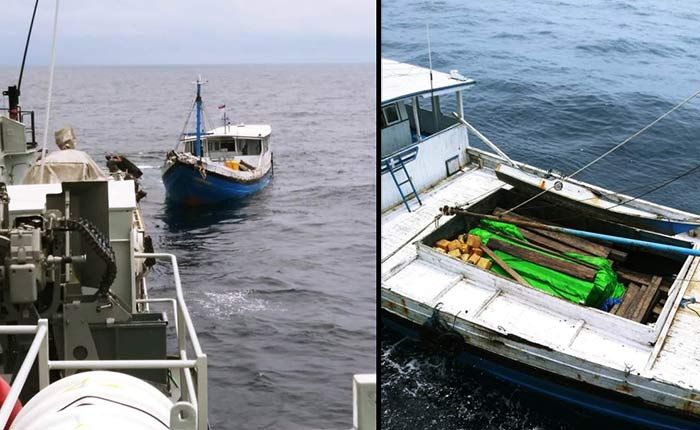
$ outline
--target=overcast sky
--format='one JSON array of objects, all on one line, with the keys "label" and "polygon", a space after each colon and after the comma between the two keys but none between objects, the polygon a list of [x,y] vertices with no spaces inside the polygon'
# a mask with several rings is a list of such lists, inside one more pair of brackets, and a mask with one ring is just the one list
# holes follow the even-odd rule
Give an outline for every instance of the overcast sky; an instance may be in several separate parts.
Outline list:
[{"label": "overcast sky", "polygon": [[[244,63],[332,62],[375,62],[375,0],[72,0],[60,0],[57,45],[57,64],[221,64]],[[0,65],[19,65],[34,4],[34,0],[0,0]],[[55,0],[40,0],[28,56],[28,64],[48,64]]]}]

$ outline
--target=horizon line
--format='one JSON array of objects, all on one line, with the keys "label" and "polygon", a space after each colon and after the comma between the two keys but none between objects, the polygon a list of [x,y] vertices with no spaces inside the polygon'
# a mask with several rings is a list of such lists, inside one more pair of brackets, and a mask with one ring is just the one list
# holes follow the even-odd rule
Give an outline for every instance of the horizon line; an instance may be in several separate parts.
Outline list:
[{"label": "horizon line", "polygon": [[[86,63],[57,63],[55,67],[100,67],[104,66],[119,67],[141,67],[156,66],[160,67],[190,66],[194,67],[203,66],[225,66],[248,65],[376,65],[376,61],[364,60],[365,61],[353,60],[332,60],[328,61],[291,61],[269,62],[247,62],[225,63],[96,63],[92,64]],[[48,64],[38,63],[40,64],[26,64],[24,68],[31,67],[48,67]],[[20,64],[6,64],[0,63],[0,67],[20,67]]]}]

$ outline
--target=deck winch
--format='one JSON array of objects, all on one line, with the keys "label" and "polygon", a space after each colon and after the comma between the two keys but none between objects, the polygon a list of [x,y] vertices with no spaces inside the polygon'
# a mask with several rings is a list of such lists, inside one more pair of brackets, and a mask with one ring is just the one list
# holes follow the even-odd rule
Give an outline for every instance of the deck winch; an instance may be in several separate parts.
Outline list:
[{"label": "deck winch", "polygon": [[[119,210],[109,208],[109,181],[100,181],[53,184],[34,184],[11,187],[10,196],[0,200],[2,216],[0,235],[0,318],[0,325],[35,325],[41,317],[49,320],[51,360],[98,360],[127,358],[166,359],[166,318],[160,312],[138,312],[133,306],[132,265],[129,253],[130,244],[125,249],[120,241],[110,240],[110,229],[114,229],[112,237],[119,237],[120,226],[131,232],[132,209]],[[4,334],[0,336],[1,362],[5,373],[14,374],[26,355],[32,340],[30,335]],[[169,383],[166,370],[142,369],[128,372],[167,388]],[[35,373],[23,388],[20,399],[25,402],[38,392],[39,383]],[[53,371],[51,380],[72,374],[75,370]],[[8,195],[3,184],[0,189],[0,195]]]}]

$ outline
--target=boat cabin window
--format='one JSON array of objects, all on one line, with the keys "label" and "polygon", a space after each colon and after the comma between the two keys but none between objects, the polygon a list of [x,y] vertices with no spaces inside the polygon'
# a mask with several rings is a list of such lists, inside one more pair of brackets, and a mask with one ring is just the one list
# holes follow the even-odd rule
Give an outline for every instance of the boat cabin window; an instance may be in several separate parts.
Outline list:
[{"label": "boat cabin window", "polygon": [[236,152],[236,145],[235,140],[231,139],[225,139],[227,140],[221,140],[220,142],[216,142],[220,144],[220,149],[221,151],[230,152]]},{"label": "boat cabin window", "polygon": [[262,147],[261,146],[261,140],[255,139],[238,139],[239,150],[241,155],[260,155]]},{"label": "boat cabin window", "polygon": [[400,117],[397,104],[393,103],[382,108],[382,128],[387,127],[399,122],[401,121]]}]

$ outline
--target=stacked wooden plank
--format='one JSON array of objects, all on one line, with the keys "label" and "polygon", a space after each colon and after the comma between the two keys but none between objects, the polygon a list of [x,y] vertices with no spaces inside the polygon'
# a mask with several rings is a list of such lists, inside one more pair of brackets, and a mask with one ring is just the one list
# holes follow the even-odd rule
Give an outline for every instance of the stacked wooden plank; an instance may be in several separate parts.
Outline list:
[{"label": "stacked wooden plank", "polygon": [[663,278],[646,274],[633,272],[629,270],[618,270],[618,276],[623,280],[629,280],[625,294],[622,298],[622,302],[614,306],[610,312],[625,318],[642,323],[646,322],[652,317],[657,317],[661,309],[654,311],[656,307],[664,294],[668,293],[662,290],[661,285]]}]

